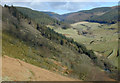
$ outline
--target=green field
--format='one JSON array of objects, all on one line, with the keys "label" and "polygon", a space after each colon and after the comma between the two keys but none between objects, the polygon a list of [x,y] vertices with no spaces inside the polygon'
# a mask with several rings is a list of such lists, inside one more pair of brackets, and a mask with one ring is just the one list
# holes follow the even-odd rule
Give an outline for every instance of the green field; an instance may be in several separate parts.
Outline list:
[{"label": "green field", "polygon": [[114,60],[116,64],[117,62],[116,63],[116,58],[115,56],[117,55],[118,45],[118,37],[117,28],[117,24],[108,25],[106,24],[93,23],[87,22],[77,22],[79,23],[71,24],[72,27],[73,25],[73,28],[67,29],[64,30],[64,29],[59,28],[53,29],[57,32],[65,35],[65,36],[73,38],[76,41],[82,43],[89,49],[91,49],[98,53],[107,57],[110,59],[114,59],[113,62]]}]

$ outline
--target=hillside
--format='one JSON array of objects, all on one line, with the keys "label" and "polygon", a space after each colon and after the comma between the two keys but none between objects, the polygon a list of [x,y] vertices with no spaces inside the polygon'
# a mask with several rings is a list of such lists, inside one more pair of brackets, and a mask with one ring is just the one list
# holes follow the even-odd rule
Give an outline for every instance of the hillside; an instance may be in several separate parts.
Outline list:
[{"label": "hillside", "polygon": [[56,14],[58,13],[50,12],[46,12],[40,11],[48,15],[53,18],[57,19],[58,20],[62,20],[62,15]]},{"label": "hillside", "polygon": [[43,25],[52,25],[57,27],[60,26],[65,29],[68,28],[70,28],[70,25],[66,23],[64,23],[60,21],[50,17],[50,16],[42,12],[33,10],[28,8],[20,7],[16,7],[17,10],[27,18],[30,18],[30,20],[34,20],[35,22],[40,24]]},{"label": "hillside", "polygon": [[88,19],[88,21],[92,22],[105,23],[109,23],[113,24],[117,23],[118,19],[118,13],[119,15],[118,8],[119,7],[112,7],[111,10],[110,10],[105,13],[101,15],[100,16],[96,15]]},{"label": "hillside", "polygon": [[47,14],[52,17],[55,18],[56,18],[64,22],[71,23],[73,23],[83,21],[97,22],[100,23],[116,23],[117,22],[118,14],[118,7],[117,6],[113,7],[104,7],[96,8],[89,10],[83,10],[76,12],[66,14],[60,15],[49,12],[45,14]]},{"label": "hillside", "polygon": [[[26,14],[25,15],[19,11],[16,7],[10,6],[12,7],[7,6],[5,8],[4,6],[2,11],[3,17],[3,27],[2,42],[3,40],[2,47],[2,55],[5,56],[5,55],[22,60],[23,61],[42,68],[52,71],[74,78],[82,80],[109,80],[105,78],[114,79],[115,79],[117,67],[116,67],[112,64],[110,60],[106,59],[105,57],[99,58],[92,50],[88,50],[83,44],[77,42],[70,38],[68,38],[63,35],[56,32],[52,29],[38,22],[33,19],[29,15],[29,12],[26,12]],[[108,73],[104,70],[106,70],[113,73]],[[28,17],[26,17],[26,15],[27,13]],[[93,70],[94,70],[94,72],[90,72]]]}]

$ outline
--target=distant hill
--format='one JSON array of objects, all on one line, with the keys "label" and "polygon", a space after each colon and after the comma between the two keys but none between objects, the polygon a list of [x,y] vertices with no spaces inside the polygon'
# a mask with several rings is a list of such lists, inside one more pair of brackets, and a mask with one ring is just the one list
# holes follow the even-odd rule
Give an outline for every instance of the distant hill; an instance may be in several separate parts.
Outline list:
[{"label": "distant hill", "polygon": [[47,14],[53,18],[54,18],[60,21],[62,18],[61,17],[63,16],[53,12],[42,12],[46,14]]},{"label": "distant hill", "polygon": [[105,23],[109,23],[113,24],[117,22],[118,20],[118,13],[119,15],[118,11],[118,7],[111,7],[111,9],[105,13],[101,15],[97,15],[93,16],[92,17],[88,19],[88,21],[93,22]]},{"label": "distant hill", "polygon": [[61,15],[55,14],[50,12],[49,14],[49,12],[45,13],[52,17],[60,20],[64,22],[71,23],[73,23],[83,21],[99,22],[102,23],[116,23],[117,21],[116,17],[117,18],[118,18],[118,14],[117,10],[118,12],[118,7],[117,6],[113,7],[104,7],[96,8],[89,10],[84,10],[72,13],[65,14]]}]

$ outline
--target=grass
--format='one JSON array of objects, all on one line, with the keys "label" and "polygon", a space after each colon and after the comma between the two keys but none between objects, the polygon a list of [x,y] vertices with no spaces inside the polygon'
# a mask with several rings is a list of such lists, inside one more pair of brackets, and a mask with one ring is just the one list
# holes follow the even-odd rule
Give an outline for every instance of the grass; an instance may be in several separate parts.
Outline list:
[{"label": "grass", "polygon": [[[52,62],[52,61],[47,58],[44,58],[39,55],[38,50],[35,49],[27,45],[23,42],[18,39],[15,38],[5,33],[3,33],[2,36],[3,39],[2,40],[3,44],[2,42],[2,53],[3,57],[5,55],[15,58],[16,58],[31,64],[44,68],[49,70],[53,70],[55,67],[56,69],[60,67],[56,65]],[[42,53],[41,51],[43,51],[39,49],[39,52]]]},{"label": "grass", "polygon": [[[113,50],[115,51],[111,54],[112,58],[116,56],[117,55],[118,45],[118,34],[116,33],[117,31],[117,24],[108,25],[106,24],[93,23],[87,22],[77,22],[79,23],[71,24],[73,27],[74,28],[66,29],[66,30],[58,28],[58,30],[56,27],[55,31],[62,34],[67,35],[65,36],[73,38],[76,41],[82,43],[89,49],[91,49],[107,57],[111,52]],[[89,32],[87,33],[89,34],[84,34],[86,35],[82,34],[80,35],[79,36],[78,31],[80,32],[85,31]],[[115,30],[110,30],[111,28],[115,28]],[[90,43],[91,41],[95,41],[91,44]],[[115,60],[115,64],[117,64],[116,62]]]},{"label": "grass", "polygon": [[[3,33],[2,36],[3,39],[1,40],[3,41],[2,46],[3,44],[2,49],[2,53],[3,57],[5,55],[15,58],[19,59],[26,62],[34,65],[40,67],[44,68],[48,70],[56,72],[62,75],[69,76],[75,78],[83,79],[84,77],[84,80],[87,80],[87,76],[90,75],[90,71],[92,68],[96,68],[96,73],[100,71],[100,69],[98,69],[92,65],[92,62],[90,58],[85,55],[82,55],[76,54],[72,51],[70,51],[70,49],[63,47],[59,46],[59,45],[55,47],[62,51],[62,52],[58,57],[58,54],[54,52],[53,57],[45,57],[41,56],[46,54],[41,54],[43,50],[43,53],[45,53],[45,49],[44,52],[43,49],[39,49],[39,51],[34,48],[31,47],[24,42],[6,33]],[[80,69],[78,73],[78,68],[80,68]],[[30,71],[33,76],[34,74]],[[46,56],[51,56],[49,55],[48,55]],[[78,75],[81,74],[80,76]],[[81,69],[82,68],[84,69]]]}]

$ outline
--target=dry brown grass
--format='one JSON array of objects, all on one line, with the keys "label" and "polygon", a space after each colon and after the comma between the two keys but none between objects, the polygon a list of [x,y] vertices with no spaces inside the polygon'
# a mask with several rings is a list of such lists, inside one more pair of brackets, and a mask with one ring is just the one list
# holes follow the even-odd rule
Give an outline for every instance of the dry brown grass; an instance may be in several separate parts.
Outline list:
[{"label": "dry brown grass", "polygon": [[78,80],[70,78],[63,76],[60,75],[49,71],[38,67],[24,62],[18,59],[12,58],[7,56],[3,56],[3,57],[2,63],[3,62],[2,66],[3,64],[2,69],[2,76],[4,77],[8,76],[6,77],[10,77],[10,80],[19,81],[78,81]]}]

